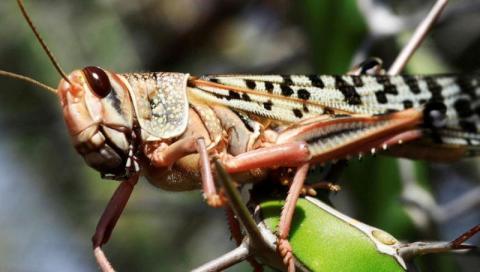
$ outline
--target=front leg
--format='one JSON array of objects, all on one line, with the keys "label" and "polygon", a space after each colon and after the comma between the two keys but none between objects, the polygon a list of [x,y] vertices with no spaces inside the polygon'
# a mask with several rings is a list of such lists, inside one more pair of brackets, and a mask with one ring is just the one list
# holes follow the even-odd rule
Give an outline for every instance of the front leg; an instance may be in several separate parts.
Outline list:
[{"label": "front leg", "polygon": [[199,155],[199,166],[201,174],[201,179],[204,197],[208,205],[215,207],[219,207],[225,205],[225,199],[220,195],[217,192],[212,173],[210,163],[208,152],[205,141],[203,137],[187,137],[189,138],[180,139],[170,145],[162,142],[154,151],[146,150],[147,158],[148,156],[155,167],[166,168],[170,167],[181,158],[191,154],[198,153]]},{"label": "front leg", "polygon": [[139,174],[136,174],[126,181],[122,181],[108,203],[97,225],[95,233],[92,238],[92,242],[94,250],[94,255],[98,264],[103,272],[107,272],[115,271],[114,270],[101,248],[101,246],[107,243],[119,218],[120,217],[139,178]]},{"label": "front leg", "polygon": [[163,143],[163,142],[153,150],[149,150],[148,145],[145,149],[145,152],[148,158],[149,157],[151,162],[155,167],[164,168],[168,168],[172,166],[176,161],[183,157],[196,152],[197,148],[196,138],[192,137],[188,138],[180,139],[176,141],[171,144]]},{"label": "front leg", "polygon": [[208,153],[205,142],[204,138],[198,138],[196,141],[197,152],[199,153],[199,159],[200,167],[204,197],[208,205],[215,207],[221,207],[226,203],[226,199],[222,196],[218,194],[216,188],[211,169],[210,159]]}]

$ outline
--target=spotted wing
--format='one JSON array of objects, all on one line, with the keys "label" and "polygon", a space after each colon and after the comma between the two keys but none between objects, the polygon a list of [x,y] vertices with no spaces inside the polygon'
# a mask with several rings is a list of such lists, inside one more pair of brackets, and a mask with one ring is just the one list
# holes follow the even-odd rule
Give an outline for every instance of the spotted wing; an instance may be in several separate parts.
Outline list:
[{"label": "spotted wing", "polygon": [[437,140],[456,145],[480,145],[480,73],[470,75],[451,75],[417,76],[403,75],[397,76],[375,75],[361,75],[357,76],[343,75],[225,75],[206,76],[190,81],[190,91],[192,95],[211,103],[221,104],[229,107],[275,120],[292,123],[323,114],[368,114],[372,115],[383,114],[415,107],[422,108],[427,102],[434,101],[444,104],[447,108],[446,125],[436,133],[441,136]]}]

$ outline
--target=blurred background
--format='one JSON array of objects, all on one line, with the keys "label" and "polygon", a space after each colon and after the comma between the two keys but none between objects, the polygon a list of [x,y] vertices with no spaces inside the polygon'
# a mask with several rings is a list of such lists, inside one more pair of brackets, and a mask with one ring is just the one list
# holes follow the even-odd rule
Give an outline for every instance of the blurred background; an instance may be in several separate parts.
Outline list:
[{"label": "blurred background", "polygon": [[[354,64],[370,56],[381,57],[387,68],[434,2],[421,0],[362,1],[346,0],[260,1],[224,0],[92,0],[78,1],[39,0],[24,2],[40,32],[66,72],[94,64],[115,72],[168,71],[188,72],[195,75],[214,73],[326,73],[344,73]],[[44,91],[15,80],[0,78],[0,271],[93,271],[97,269],[91,253],[90,239],[99,217],[116,186],[116,182],[102,180],[95,171],[87,167],[71,146],[56,97]],[[401,240],[450,240],[480,221],[480,176],[477,159],[467,159],[451,165],[400,162],[391,158],[379,156],[368,159],[351,161],[340,181],[344,190],[331,197],[337,209],[369,224],[387,230]],[[166,192],[155,188],[143,180],[137,187],[105,250],[113,263],[121,271],[187,271],[234,248],[234,243],[230,241],[223,210],[206,207],[199,191],[182,193]],[[413,73],[468,72],[478,70],[480,63],[480,2],[476,0],[452,1],[427,40],[411,61],[405,72]],[[56,87],[59,78],[22,17],[14,0],[0,1],[0,69],[27,75]],[[419,258],[416,262],[421,271],[477,271],[480,261],[478,255],[455,256],[443,254]],[[252,271],[248,264],[241,264],[228,271]]]}]

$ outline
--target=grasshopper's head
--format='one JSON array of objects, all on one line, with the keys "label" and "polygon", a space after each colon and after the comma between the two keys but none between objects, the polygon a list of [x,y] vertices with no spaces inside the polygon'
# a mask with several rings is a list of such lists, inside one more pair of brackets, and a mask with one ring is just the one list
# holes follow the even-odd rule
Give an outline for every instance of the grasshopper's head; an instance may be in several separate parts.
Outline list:
[{"label": "grasshopper's head", "polygon": [[128,176],[126,165],[131,153],[133,122],[133,108],[127,85],[121,76],[97,67],[87,67],[81,70],[75,70],[68,76],[68,80],[62,79],[57,90],[68,130],[76,149],[84,158],[88,165],[99,171],[103,176],[118,179]]},{"label": "grasshopper's head", "polygon": [[137,162],[133,160],[135,143],[135,136],[133,132],[133,124],[134,116],[128,84],[122,76],[107,71],[97,67],[87,67],[81,70],[76,70],[67,76],[40,35],[27,12],[22,0],[16,0],[26,21],[56,70],[62,78],[57,90],[30,77],[1,70],[0,75],[27,82],[46,90],[58,94],[63,110],[64,117],[71,137],[76,149],[90,166],[99,171],[103,176],[115,179],[124,179],[132,173],[131,168],[135,171],[139,170]]}]

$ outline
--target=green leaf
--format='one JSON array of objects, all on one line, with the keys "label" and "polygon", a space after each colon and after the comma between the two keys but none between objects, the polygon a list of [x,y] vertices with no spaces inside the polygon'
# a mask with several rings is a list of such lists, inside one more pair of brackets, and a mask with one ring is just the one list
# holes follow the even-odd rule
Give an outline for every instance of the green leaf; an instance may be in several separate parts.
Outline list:
[{"label": "green leaf", "polygon": [[[386,271],[390,272],[395,271],[405,271],[393,256],[379,252],[372,239],[357,228],[305,199],[299,199],[297,204],[290,234],[289,240],[293,248],[293,252],[297,259],[312,271],[353,271],[357,272],[366,271]],[[260,204],[263,217],[267,227],[273,230],[277,229],[279,221],[279,217],[284,201],[274,200],[270,200]]]}]

